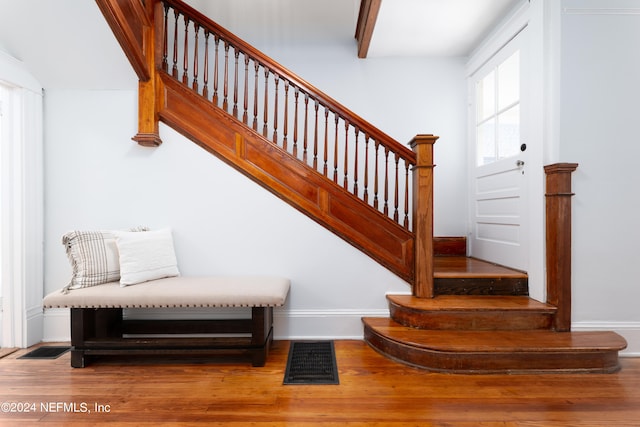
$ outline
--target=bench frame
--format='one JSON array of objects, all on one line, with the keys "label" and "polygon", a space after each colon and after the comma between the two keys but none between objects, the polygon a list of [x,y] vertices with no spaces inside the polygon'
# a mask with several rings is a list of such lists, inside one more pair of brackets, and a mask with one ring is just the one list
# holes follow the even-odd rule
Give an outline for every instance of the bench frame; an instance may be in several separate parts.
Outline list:
[{"label": "bench frame", "polygon": [[[264,366],[273,338],[273,307],[252,307],[251,318],[241,319],[216,319],[172,320],[124,319],[122,308],[71,308],[71,366],[75,368],[84,368],[92,356],[113,355],[183,355],[206,356],[238,356],[250,362],[257,367]],[[183,335],[174,337],[166,335]],[[194,334],[201,335],[194,338]]]}]

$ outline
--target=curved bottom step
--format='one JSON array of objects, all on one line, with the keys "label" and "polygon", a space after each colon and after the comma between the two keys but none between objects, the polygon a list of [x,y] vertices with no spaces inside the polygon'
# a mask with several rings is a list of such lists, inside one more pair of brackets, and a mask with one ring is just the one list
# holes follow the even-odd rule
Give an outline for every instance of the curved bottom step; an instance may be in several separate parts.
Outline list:
[{"label": "curved bottom step", "polygon": [[363,318],[365,342],[381,353],[400,362],[417,367],[441,372],[483,374],[497,373],[613,373],[620,369],[618,352],[626,348],[626,340],[614,332],[558,332],[542,330],[520,331],[485,331],[429,330],[415,329],[401,325],[388,318]]}]

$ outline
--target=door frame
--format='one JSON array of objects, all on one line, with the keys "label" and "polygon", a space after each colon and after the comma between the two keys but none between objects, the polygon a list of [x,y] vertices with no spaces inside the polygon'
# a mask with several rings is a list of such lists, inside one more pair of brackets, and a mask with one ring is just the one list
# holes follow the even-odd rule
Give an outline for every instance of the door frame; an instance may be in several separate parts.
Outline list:
[{"label": "door frame", "polygon": [[43,166],[43,91],[41,85],[26,69],[23,63],[0,50],[1,79],[10,89],[12,102],[9,129],[10,136],[0,144],[0,181],[2,202],[0,206],[0,232],[3,236],[0,254],[0,285],[2,289],[2,341],[0,347],[27,347],[41,341],[43,336],[43,322],[42,301],[44,290],[44,264],[43,243],[44,239]]}]

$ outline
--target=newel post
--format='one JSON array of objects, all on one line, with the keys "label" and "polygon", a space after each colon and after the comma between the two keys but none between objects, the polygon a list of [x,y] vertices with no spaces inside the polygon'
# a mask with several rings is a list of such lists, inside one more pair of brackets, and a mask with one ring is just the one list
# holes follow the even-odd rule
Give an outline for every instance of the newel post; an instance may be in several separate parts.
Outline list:
[{"label": "newel post", "polygon": [[413,169],[413,229],[415,238],[414,273],[413,295],[422,298],[434,298],[433,269],[433,170],[434,166],[433,145],[439,137],[432,135],[418,135],[410,141],[410,146],[416,154],[416,164]]},{"label": "newel post", "polygon": [[557,310],[554,321],[554,327],[556,331],[566,332],[571,330],[571,198],[574,194],[571,189],[571,174],[579,165],[575,163],[559,163],[550,165],[544,167],[546,175],[546,256],[547,278],[547,303],[556,306]]},{"label": "newel post", "polygon": [[138,86],[138,133],[132,139],[142,146],[157,147],[162,143],[159,132],[158,107],[161,103],[162,93],[161,82],[156,71],[159,61],[159,54],[161,50],[157,34],[163,35],[163,19],[164,15],[162,2],[148,1],[145,5],[145,14],[148,18],[148,25],[144,26],[143,36],[144,40],[143,44],[144,54],[150,76],[148,80],[140,79]]}]

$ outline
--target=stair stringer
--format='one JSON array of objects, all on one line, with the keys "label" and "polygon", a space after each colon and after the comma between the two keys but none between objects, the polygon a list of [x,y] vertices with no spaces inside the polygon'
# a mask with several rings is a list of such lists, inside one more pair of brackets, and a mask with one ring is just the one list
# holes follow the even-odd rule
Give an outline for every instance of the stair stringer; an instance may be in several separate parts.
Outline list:
[{"label": "stair stringer", "polygon": [[365,203],[270,141],[225,111],[198,95],[166,73],[157,71],[163,92],[157,118],[228,164],[363,252],[407,282],[412,283],[414,275],[414,235],[371,206]]}]

